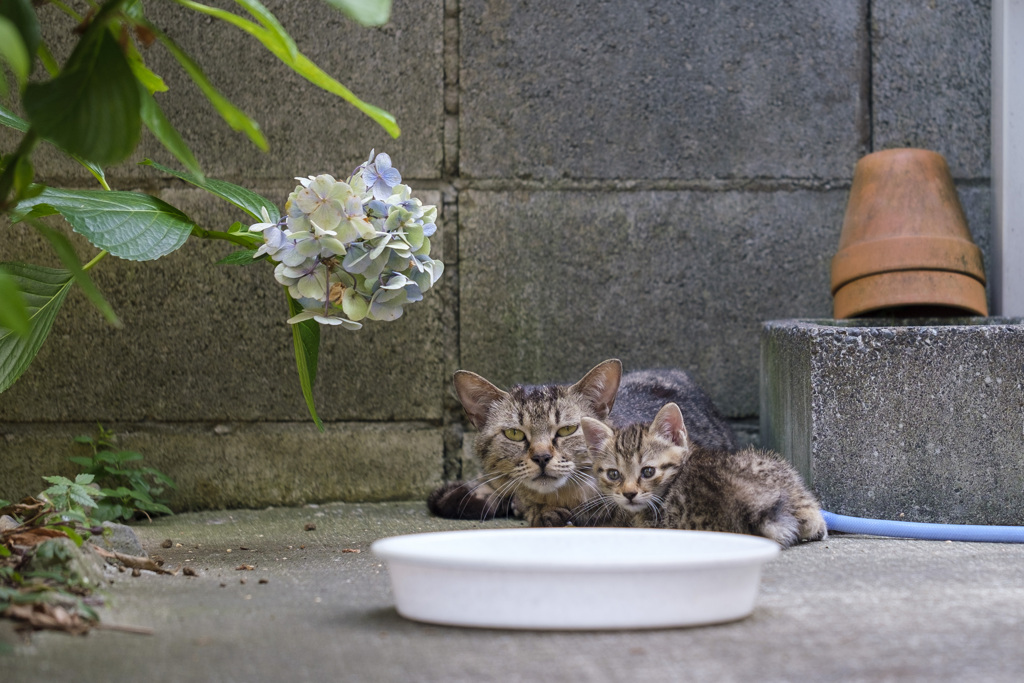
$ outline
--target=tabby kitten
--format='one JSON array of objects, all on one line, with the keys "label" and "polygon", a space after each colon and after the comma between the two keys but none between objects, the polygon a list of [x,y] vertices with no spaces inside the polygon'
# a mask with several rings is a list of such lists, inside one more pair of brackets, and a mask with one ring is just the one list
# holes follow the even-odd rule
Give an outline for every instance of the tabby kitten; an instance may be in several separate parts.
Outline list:
[{"label": "tabby kitten", "polygon": [[818,503],[793,467],[773,453],[752,448],[733,452],[691,444],[679,407],[670,402],[660,410],[652,423],[632,425],[614,430],[598,420],[582,418],[582,429],[593,459],[593,473],[600,491],[599,505],[612,509],[612,523],[616,525],[732,532],[763,536],[774,540],[785,548],[804,540],[823,540],[828,534]]},{"label": "tabby kitten", "polygon": [[[574,385],[515,386],[506,393],[476,374],[460,370],[454,377],[455,390],[469,417],[480,432],[474,448],[484,473],[473,481],[448,483],[431,493],[427,506],[436,515],[449,518],[482,519],[516,512],[532,525],[563,525],[570,520],[577,524],[601,524],[607,517],[602,508],[588,509],[581,505],[596,496],[586,444],[577,427],[584,416],[618,425],[651,419],[666,400],[674,400],[685,408],[694,441],[705,446],[731,450],[736,447],[733,432],[698,385],[684,372],[677,370],[653,370],[630,372],[623,377],[619,360],[610,360],[600,364]],[[572,509],[587,512],[570,519]]]}]

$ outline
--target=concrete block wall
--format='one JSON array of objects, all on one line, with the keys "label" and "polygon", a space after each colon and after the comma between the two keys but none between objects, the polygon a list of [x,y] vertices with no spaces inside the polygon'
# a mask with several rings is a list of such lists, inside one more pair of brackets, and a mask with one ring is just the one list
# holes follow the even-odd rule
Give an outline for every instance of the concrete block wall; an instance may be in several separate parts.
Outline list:
[{"label": "concrete block wall", "polygon": [[[323,330],[316,405],[330,429],[321,435],[308,420],[296,378],[283,296],[266,269],[213,266],[228,249],[222,244],[190,241],[181,251],[149,264],[106,260],[93,274],[126,325],[114,330],[76,292],[71,295],[36,363],[0,400],[0,499],[38,491],[43,473],[69,473],[70,438],[100,421],[180,483],[173,502],[183,508],[419,497],[462,469],[462,414],[448,387],[454,369],[472,369],[500,384],[575,379],[600,360],[619,356],[628,368],[672,365],[692,370],[731,419],[751,422],[758,415],[758,331],[763,320],[830,316],[829,271],[855,162],[863,153],[895,146],[925,146],[947,156],[975,239],[987,254],[989,225],[989,2],[941,3],[912,0],[606,2],[597,0],[396,0],[390,24],[373,30],[355,26],[319,2],[267,2],[308,56],[363,97],[395,114],[404,132],[396,141],[348,106],[297,78],[241,32],[165,3],[151,3],[149,15],[198,59],[215,85],[261,123],[272,149],[264,155],[223,124],[173,61],[156,46],[146,58],[172,89],[161,101],[207,172],[283,202],[297,175],[348,172],[373,149],[387,151],[419,196],[442,207],[440,248],[447,270],[437,288],[394,323],[369,325],[361,331]],[[108,171],[113,188],[147,190],[185,209],[206,228],[223,228],[242,217],[221,201],[130,162]],[[48,249],[28,228],[6,225],[0,259],[48,263]],[[56,184],[94,186],[74,166],[45,151],[36,158],[39,173]],[[54,13],[44,29],[58,45],[69,46],[69,24]],[[146,140],[137,156],[174,164],[158,146]],[[3,130],[0,143],[7,150],[17,138]],[[83,257],[95,251],[79,239]]]}]

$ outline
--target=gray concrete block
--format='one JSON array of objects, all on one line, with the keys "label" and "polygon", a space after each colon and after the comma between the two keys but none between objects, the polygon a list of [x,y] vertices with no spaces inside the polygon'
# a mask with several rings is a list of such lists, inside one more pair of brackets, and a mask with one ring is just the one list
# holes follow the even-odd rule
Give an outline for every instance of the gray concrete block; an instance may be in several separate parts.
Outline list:
[{"label": "gray concrete block", "polygon": [[788,457],[812,483],[826,509],[839,514],[927,522],[1024,525],[1024,332],[1023,319],[966,318],[959,319],[904,321],[882,320],[788,320],[765,323],[762,333],[761,417],[762,443]]},{"label": "gray concrete block", "polygon": [[904,146],[930,149],[944,154],[956,178],[987,178],[990,174],[990,1],[976,0],[946,3],[907,2],[903,0],[884,0],[871,2],[873,72],[872,76],[873,150]]},{"label": "gray concrete block", "polygon": [[[131,262],[109,257],[92,271],[94,280],[125,324],[121,331],[108,325],[75,287],[68,297],[36,361],[9,390],[0,395],[0,421],[163,421],[268,420],[302,421],[309,419],[296,372],[285,297],[268,263],[246,267],[215,265],[216,261],[234,248],[226,243],[191,239],[180,250],[153,262]],[[441,420],[443,393],[448,389],[443,358],[447,335],[442,313],[450,304],[450,286],[443,279],[420,302],[408,307],[404,317],[391,323],[368,322],[362,330],[322,329],[319,369],[315,390],[318,411],[323,420]],[[176,188],[160,195],[209,228],[223,229],[242,216],[235,208],[201,191]],[[8,226],[6,252],[10,257],[42,265],[56,265],[49,247],[30,227]],[[286,187],[256,188],[266,196],[279,198],[281,205],[293,182]],[[74,236],[83,256],[96,254],[80,237]],[[420,193],[428,201],[439,201],[439,194]]]},{"label": "gray concrete block", "polygon": [[512,3],[496,0],[464,0],[460,3],[462,52],[460,170],[467,177],[542,179],[579,178],[842,177],[864,149],[866,104],[861,99],[865,29],[862,2],[854,0],[826,3],[777,2],[769,3],[722,3],[606,2]]},{"label": "gray concrete block", "polygon": [[[165,492],[174,510],[245,507],[258,508],[270,505],[296,505],[311,502],[423,499],[441,481],[442,429],[423,423],[361,423],[329,424],[322,434],[311,423],[229,423],[201,425],[154,423],[104,425],[117,433],[119,448],[142,452],[145,465],[161,470],[175,481],[178,488]],[[0,498],[12,500],[37,493],[47,486],[41,476],[57,474],[73,477],[77,469],[66,457],[83,454],[83,446],[71,443],[75,436],[95,433],[95,423],[68,423],[57,425],[0,423],[0,466],[5,474],[0,485]]]},{"label": "gray concrete block", "polygon": [[[284,180],[295,176],[349,170],[366,158],[371,148],[391,154],[396,166],[406,178],[437,178],[441,174],[443,151],[443,5],[437,0],[412,0],[396,7],[388,24],[377,28],[363,28],[323,2],[290,2],[274,0],[265,3],[295,39],[299,51],[362,99],[394,114],[403,132],[397,140],[355,108],[293,73],[251,36],[223,22],[211,19],[172,3],[147,3],[147,17],[192,55],[220,93],[258,122],[271,147],[265,154],[228,126],[167,50],[157,43],[142,52],[149,67],[164,79],[170,90],[155,97],[195,154],[207,175],[238,182],[240,178]],[[131,161],[107,170],[112,179],[154,179],[160,176],[152,169],[134,165],[146,156],[178,168],[179,164],[147,133]],[[74,22],[51,7],[44,12],[44,33],[60,60],[71,51]],[[34,161],[41,177],[90,177],[53,150],[41,149]],[[13,150],[14,135],[5,129],[0,132],[0,145]],[[246,13],[232,3],[219,3],[241,16]]]},{"label": "gray concrete block", "polygon": [[573,380],[604,358],[619,357],[627,368],[674,366],[691,370],[728,416],[756,415],[759,321],[787,315],[830,315],[829,266],[845,207],[845,191],[812,192],[507,192],[465,191],[460,200],[460,340],[462,365],[500,384]]}]

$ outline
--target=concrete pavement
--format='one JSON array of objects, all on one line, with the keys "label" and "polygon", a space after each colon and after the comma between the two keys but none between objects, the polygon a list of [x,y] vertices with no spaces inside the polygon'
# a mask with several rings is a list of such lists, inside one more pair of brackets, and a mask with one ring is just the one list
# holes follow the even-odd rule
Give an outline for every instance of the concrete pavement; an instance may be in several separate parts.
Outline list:
[{"label": "concrete pavement", "polygon": [[566,681],[1016,681],[1024,678],[1024,546],[916,541],[840,536],[788,550],[765,568],[758,605],[749,619],[713,627],[625,632],[521,632],[432,626],[404,620],[394,612],[386,568],[368,551],[373,540],[395,534],[516,524],[512,522],[455,522],[429,517],[422,502],[203,512],[179,515],[136,527],[149,554],[162,556],[168,567],[192,566],[198,577],[114,574],[103,616],[106,623],[152,628],[152,636],[97,629],[85,637],[37,632],[26,645],[15,636],[9,622],[0,622],[0,641],[12,647],[0,659],[4,682],[62,681]]}]

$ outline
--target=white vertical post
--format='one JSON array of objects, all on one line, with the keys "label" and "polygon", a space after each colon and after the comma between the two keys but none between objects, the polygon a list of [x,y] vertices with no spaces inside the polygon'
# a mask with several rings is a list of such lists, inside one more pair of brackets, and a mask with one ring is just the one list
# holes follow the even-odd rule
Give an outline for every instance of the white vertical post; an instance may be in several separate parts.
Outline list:
[{"label": "white vertical post", "polygon": [[993,221],[991,279],[990,290],[994,315],[1024,317],[1024,0],[992,0],[992,101],[991,124],[992,145]]}]

